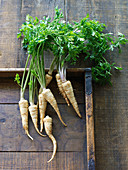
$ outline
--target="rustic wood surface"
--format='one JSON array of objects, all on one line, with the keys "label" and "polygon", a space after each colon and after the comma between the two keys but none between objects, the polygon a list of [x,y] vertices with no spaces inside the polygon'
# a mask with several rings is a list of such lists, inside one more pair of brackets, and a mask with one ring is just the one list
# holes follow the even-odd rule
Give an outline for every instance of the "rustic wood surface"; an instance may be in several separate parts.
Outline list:
[{"label": "rustic wood surface", "polygon": [[[16,84],[18,83],[14,82],[14,78],[1,78],[0,81],[0,89],[2,89],[2,90],[0,94],[0,103],[18,103],[20,98],[20,87]],[[78,104],[79,103],[84,103],[84,96],[85,98],[83,91],[84,93],[84,76],[78,77],[74,77],[76,78],[70,77],[70,79],[67,75],[67,81],[69,78],[72,83],[73,89],[74,87],[74,92],[77,97]],[[55,76],[52,81],[49,85],[50,86],[48,86],[56,97],[57,102],[60,103],[65,103],[65,101],[62,97],[61,95],[57,95],[59,94],[59,90],[56,83],[55,78]],[[26,90],[25,97],[27,100],[28,98],[28,90]],[[82,88],[79,88],[80,87]]]},{"label": "rustic wood surface", "polygon": [[[48,151],[52,151],[52,143],[48,137],[41,137],[36,131],[32,123],[31,119],[29,119],[29,131],[31,135],[34,139],[34,141],[30,140],[25,133],[23,128],[22,127],[21,118],[19,109],[18,104],[0,104],[0,151]],[[83,118],[81,119],[77,116],[73,109],[64,104],[59,104],[58,107],[60,108],[60,112],[64,121],[67,125],[67,127],[64,127],[57,116],[55,112],[49,104],[47,108],[46,115],[52,116],[53,120],[53,133],[58,143],[58,151],[85,151],[86,149],[86,131],[85,110],[85,105],[80,103],[79,107]]]},{"label": "rustic wood surface", "polygon": [[[40,17],[40,20],[45,15],[53,16],[54,8],[58,3],[60,8],[64,11],[66,20],[78,20],[83,17],[89,12],[91,19],[96,19],[104,23],[108,26],[106,31],[113,32],[116,36],[117,32],[121,32],[128,37],[127,21],[128,15],[128,5],[127,0],[108,0],[110,1],[102,0],[83,0],[79,1],[75,0],[57,0],[59,1],[51,0],[23,0],[19,1],[13,0],[0,0],[0,67],[16,67],[24,67],[25,57],[25,53],[22,49],[20,44],[20,40],[17,40],[16,35],[21,24],[25,19],[25,15],[29,13],[31,15]],[[128,167],[128,151],[127,147],[128,139],[128,117],[127,111],[128,91],[127,93],[128,85],[128,69],[127,71],[128,59],[127,55],[128,53],[128,45],[122,47],[122,52],[119,56],[118,50],[108,54],[110,61],[116,62],[118,66],[122,66],[123,70],[119,73],[113,70],[114,76],[113,74],[112,80],[113,86],[108,86],[102,87],[94,85],[94,102],[95,124],[96,155],[97,170],[126,170]],[[47,58],[45,64],[48,68],[49,66],[48,61],[51,61],[52,55],[46,53]],[[86,67],[82,57],[76,67]],[[66,157],[63,160],[66,167],[67,166],[65,161]],[[7,161],[6,161],[4,165],[6,170]],[[2,153],[6,156],[10,153]],[[74,167],[78,168],[74,162]],[[11,90],[15,91],[14,86]],[[52,166],[56,168],[57,164]],[[1,84],[3,80],[0,80],[0,84]],[[11,103],[11,100],[6,99]],[[83,167],[78,169],[83,170]],[[13,153],[18,155],[20,153]],[[14,103],[19,99],[17,98]],[[9,93],[9,99],[11,96]],[[11,155],[10,157],[11,161],[12,161]],[[15,155],[12,156],[14,159]],[[3,104],[1,100],[2,106]],[[38,167],[41,165],[37,165]],[[4,157],[1,158],[5,159]]]},{"label": "rustic wood surface", "polygon": [[[87,168],[87,153],[86,124],[85,106],[84,99],[84,76],[79,77],[74,74],[74,77],[67,76],[68,79],[71,80],[74,90],[76,98],[81,100],[78,101],[79,107],[82,117],[82,119],[79,118],[72,107],[72,106],[68,107],[57,89],[56,81],[53,79],[49,86],[54,95],[57,100],[59,109],[63,119],[67,123],[67,127],[63,126],[53,108],[48,104],[47,108],[46,115],[50,115],[53,119],[53,133],[57,141],[58,147],[57,152],[57,156],[51,164],[47,164],[47,160],[51,157],[53,147],[52,143],[48,137],[42,137],[35,131],[34,127],[30,118],[29,119],[29,131],[34,140],[33,142],[26,136],[24,130],[22,126],[20,113],[18,104],[20,88],[16,84],[14,81],[14,78],[7,78],[0,77],[0,91],[1,95],[0,104],[0,154],[1,152],[0,161],[0,169],[24,169],[28,170],[33,168],[34,169],[51,169],[55,170],[66,169],[77,170],[79,169],[83,170]],[[27,89],[25,98],[28,99],[28,91]],[[81,87],[81,89],[78,88]]]},{"label": "rustic wood surface", "polygon": [[93,106],[93,100],[92,83],[91,84],[92,80],[91,70],[88,70],[85,74],[85,97],[86,113],[86,125],[87,141],[87,170],[95,170],[95,164],[96,166],[95,157],[95,147],[94,130],[94,123]]},{"label": "rustic wood surface", "polygon": [[52,153],[48,152],[2,152],[0,156],[0,169],[3,170],[25,170],[52,170],[50,169],[59,170],[63,170],[61,169],[70,170],[85,170],[86,168],[86,153],[84,152],[58,152],[56,156],[53,161],[48,164],[47,161],[51,156]]}]

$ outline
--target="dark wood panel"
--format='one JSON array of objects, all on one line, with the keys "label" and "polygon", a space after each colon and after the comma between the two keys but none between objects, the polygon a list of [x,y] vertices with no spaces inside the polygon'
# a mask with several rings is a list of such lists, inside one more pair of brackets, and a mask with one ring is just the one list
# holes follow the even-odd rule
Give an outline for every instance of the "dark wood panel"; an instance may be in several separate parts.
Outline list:
[{"label": "dark wood panel", "polygon": [[[22,76],[23,72],[24,72],[25,68],[0,68],[0,78],[10,78],[15,77],[15,76],[18,72],[19,76]],[[81,77],[84,76],[85,71],[86,71],[90,68],[67,68],[66,70],[67,78],[68,76],[73,77],[79,77],[77,76]],[[58,70],[54,69],[52,76],[56,76],[54,75],[58,72],[56,71]],[[48,73],[49,69],[50,68],[45,68],[45,73]],[[26,70],[27,73],[28,69],[28,67]]]},{"label": "dark wood panel", "polygon": [[[20,18],[21,13],[20,12],[20,7],[21,3],[19,0],[19,4],[17,0],[12,0],[8,1],[6,0],[2,0],[0,4],[0,67],[10,67],[17,66],[17,56],[20,50],[20,41],[18,41],[16,37],[17,37],[18,27],[21,23]],[[23,59],[21,55],[20,57],[21,61]]]},{"label": "dark wood panel", "polygon": [[[14,82],[14,78],[0,78],[0,103],[17,103],[19,102],[20,92],[20,87]],[[84,78],[83,76],[79,77],[68,77],[67,75],[67,79],[71,80],[74,90],[75,95],[78,102],[79,103],[84,103]],[[53,93],[58,103],[65,103],[65,101],[61,95],[60,95],[56,82],[55,77],[50,84],[49,87]],[[28,101],[28,89],[27,88],[25,95],[25,97]]]},{"label": "dark wood panel", "polygon": [[[128,50],[127,46],[123,46],[123,53],[118,57],[119,55],[117,51],[114,51],[114,53],[108,53],[111,62],[117,62],[118,66],[123,66],[123,71],[121,71],[121,74],[114,74],[114,77],[112,79],[113,87],[105,87],[97,86],[94,90],[94,100],[95,122],[96,146],[96,154],[97,170],[126,170],[128,166],[128,161],[127,140],[128,136],[127,131],[127,100],[128,102],[127,93],[128,76],[127,71],[127,58]],[[26,14],[30,12],[33,16],[36,14],[41,13],[42,17],[46,13],[53,10],[52,6],[53,5],[53,1],[29,1],[25,0],[19,1],[14,0],[14,1],[1,0],[0,7],[1,7],[0,12],[1,17],[0,18],[0,36],[0,67],[24,67],[24,52],[21,50],[20,43],[16,38],[16,33],[21,24],[24,20]],[[77,20],[85,16],[88,12],[93,20],[94,17],[101,22],[105,22],[108,27],[106,31],[114,32],[116,35],[118,31],[124,33],[128,37],[127,21],[128,15],[128,6],[126,0],[114,0],[116,1],[108,0],[110,1],[102,0],[103,1],[95,0],[86,0],[88,1],[83,0],[79,1],[73,0],[65,0],[65,10],[67,10],[67,19],[71,21],[72,19]],[[78,65],[84,67],[85,63],[83,62],[83,58],[80,58]],[[43,3],[44,7],[39,10],[39,7],[35,8],[36,4]],[[46,58],[48,55],[48,59],[46,62],[47,66],[47,61],[51,61],[50,55],[46,53]],[[61,7],[61,1],[54,1],[55,4],[59,2],[59,7]],[[11,102],[11,98],[6,97],[7,102]],[[22,5],[17,6],[17,3],[22,3]],[[68,166],[67,162],[64,162],[65,166]],[[6,160],[5,169],[6,169],[7,162]],[[18,98],[14,101],[18,102]],[[11,94],[10,90],[7,91]],[[52,4],[51,6],[46,4]],[[56,165],[55,168],[59,168]],[[14,85],[15,89],[17,87]],[[107,140],[107,145],[105,143]],[[79,169],[76,164],[77,169]],[[4,98],[4,95],[1,96]],[[12,86],[12,90],[14,89]],[[15,161],[15,154],[14,159]],[[3,159],[7,160],[6,158]]]},{"label": "dark wood panel", "polygon": [[[48,137],[42,137],[38,135],[34,128],[32,123],[30,119],[29,124],[29,131],[32,136],[34,139],[34,141],[32,141],[25,135],[24,130],[22,127],[20,114],[18,105],[11,104],[7,105],[7,104],[2,105],[1,103],[0,108],[0,151],[52,151],[52,143]],[[79,118],[72,108],[64,104],[59,104],[60,112],[64,121],[67,123],[67,127],[64,127],[58,118],[55,112],[49,104],[47,108],[46,114],[50,115],[53,119],[53,133],[58,143],[58,151],[86,151],[86,131],[85,110],[85,106],[83,105],[79,105],[82,116],[82,119]]]},{"label": "dark wood panel", "polygon": [[52,153],[48,152],[26,152],[5,152],[1,152],[0,155],[0,169],[3,170],[14,170],[18,169],[27,170],[41,170],[39,169],[48,170],[86,170],[86,153],[84,152],[57,152],[57,153],[53,161],[49,163],[46,162],[48,161],[51,156]]},{"label": "dark wood panel", "polygon": [[96,0],[86,0],[88,1],[83,0],[79,1],[82,3],[78,3],[80,2],[76,0],[67,0],[67,19],[71,21],[73,20],[77,20],[77,21],[86,16],[87,12],[89,14],[91,19],[96,19],[104,23],[108,26],[107,31],[114,32],[116,35],[119,31],[123,30],[126,34],[128,34],[127,27],[127,4],[127,0],[111,1],[113,0],[108,1],[102,0],[104,1]]},{"label": "dark wood panel", "polygon": [[[57,5],[60,8],[64,11],[64,0],[57,0],[59,1],[51,0],[47,0],[49,1],[43,0],[19,0],[21,1],[13,0],[8,1],[6,0],[1,0],[0,7],[0,36],[0,67],[10,67],[8,68],[15,67],[24,67],[25,63],[26,56],[25,52],[21,47],[21,41],[17,39],[17,34],[21,25],[25,20],[26,15],[29,14],[34,17],[38,17],[39,19],[43,19],[44,16],[48,16],[49,15],[52,19],[54,15],[54,10]],[[48,67],[53,57],[49,52],[45,52],[45,66]]]},{"label": "dark wood panel", "polygon": [[87,163],[88,167],[87,165],[87,170],[95,170],[95,147],[94,130],[94,122],[93,107],[93,103],[92,86],[92,79],[91,70],[85,73],[85,97],[86,113],[86,124],[87,140]]}]

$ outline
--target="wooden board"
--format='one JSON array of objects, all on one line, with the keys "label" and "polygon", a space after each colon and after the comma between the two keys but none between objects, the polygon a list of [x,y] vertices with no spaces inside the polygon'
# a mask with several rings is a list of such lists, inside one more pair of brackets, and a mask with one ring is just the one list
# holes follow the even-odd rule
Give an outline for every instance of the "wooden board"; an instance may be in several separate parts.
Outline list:
[{"label": "wooden board", "polygon": [[[21,42],[17,40],[16,35],[20,26],[25,19],[25,15],[29,13],[33,15],[37,14],[41,18],[46,14],[52,15],[54,10],[54,6],[58,4],[60,8],[65,11],[65,18],[70,21],[73,20],[78,20],[83,17],[89,12],[91,19],[95,19],[106,24],[107,25],[106,32],[113,32],[116,36],[117,32],[121,32],[128,37],[127,21],[128,15],[128,9],[127,0],[108,0],[110,1],[102,0],[103,1],[97,0],[83,0],[79,1],[75,0],[66,0],[62,1],[48,0],[49,1],[41,0],[22,0],[18,1],[14,0],[0,0],[0,67],[16,67],[24,67],[25,55],[21,47],[20,43]],[[127,105],[128,97],[127,93],[128,79],[128,73],[127,69],[128,63],[127,57],[128,51],[128,45],[122,47],[122,52],[119,56],[118,51],[114,51],[113,53],[106,53],[110,61],[116,62],[118,66],[122,66],[123,70],[119,73],[118,73],[113,70],[114,75],[112,79],[113,86],[107,86],[103,87],[99,86],[94,86],[94,106],[95,122],[96,150],[96,154],[97,170],[126,170],[128,166],[128,152],[127,148],[128,138],[127,130],[128,132]],[[79,62],[76,67],[85,67],[86,63],[82,61],[84,57],[80,57]],[[46,54],[47,59],[51,62],[51,54]],[[36,6],[40,3],[40,8]],[[48,63],[46,61],[46,66]]]},{"label": "wooden board", "polygon": [[[67,79],[71,80],[72,84],[74,88],[75,95],[78,100],[79,107],[82,117],[82,119],[79,118],[72,107],[68,107],[64,100],[60,99],[63,97],[56,91],[57,87],[56,82],[54,78],[49,86],[51,90],[54,94],[57,100],[60,111],[63,119],[66,123],[68,127],[64,127],[59,120],[55,112],[52,107],[48,103],[46,114],[53,118],[53,133],[57,141],[58,145],[57,153],[60,153],[59,161],[66,156],[66,160],[70,161],[70,159],[74,160],[78,153],[79,156],[78,163],[75,167],[70,164],[63,168],[63,163],[60,164],[61,170],[66,168],[73,169],[78,168],[90,170],[95,170],[95,156],[93,153],[95,153],[94,140],[94,126],[92,126],[93,112],[91,111],[92,116],[90,120],[86,125],[86,120],[90,114],[89,106],[93,107],[92,103],[88,98],[90,87],[92,90],[91,79],[91,70],[89,69],[72,69],[68,69]],[[0,102],[0,151],[4,156],[8,151],[7,157],[11,156],[12,160],[17,163],[12,165],[8,164],[6,168],[14,168],[22,165],[13,158],[13,155],[19,156],[20,160],[24,154],[26,157],[26,152],[30,155],[28,156],[26,165],[22,167],[28,169],[30,156],[41,153],[44,158],[44,154],[47,158],[50,153],[51,153],[53,148],[52,143],[48,137],[42,137],[37,134],[32,123],[31,119],[29,117],[29,131],[34,140],[32,141],[25,135],[24,130],[22,126],[20,113],[18,104],[19,98],[19,88],[14,81],[14,73],[16,70],[11,68],[11,74],[9,75],[10,70],[5,69],[1,69],[0,78],[0,89],[1,93]],[[1,169],[6,167],[3,163],[6,160],[1,160]],[[28,100],[28,90],[25,96]],[[85,99],[88,104],[85,109]],[[88,134],[92,131],[93,135]],[[92,164],[92,155],[93,157],[93,167]],[[34,163],[34,166],[37,167],[38,165]],[[86,126],[87,128],[87,137],[86,134]],[[67,157],[69,152],[70,158]],[[37,157],[37,162],[40,161]],[[87,117],[85,114],[87,110]],[[56,164],[57,162],[58,158],[56,158]],[[86,83],[86,89],[84,88]],[[81,160],[81,154],[83,158]],[[3,77],[5,73],[5,78]],[[92,154],[92,149],[94,150]]]},{"label": "wooden board", "polygon": [[[29,125],[29,131],[31,135],[34,139],[34,141],[29,140],[27,136],[26,136],[23,128],[22,127],[21,119],[18,104],[0,104],[0,151],[48,151],[52,151],[52,144],[49,138],[47,137],[42,137],[38,135],[33,126],[31,119],[30,118]],[[58,151],[81,151],[86,150],[86,130],[85,132],[86,127],[85,114],[85,107],[83,104],[79,106],[83,118],[82,119],[78,118],[78,117],[72,108],[73,107],[69,107],[65,104],[59,104],[58,106],[62,115],[63,120],[67,123],[67,127],[64,127],[58,118],[55,112],[49,104],[47,108],[46,115],[52,116],[53,120],[53,133],[55,137],[58,142]]]},{"label": "wooden board", "polygon": [[[18,103],[19,101],[19,96],[20,98],[19,92],[20,94],[20,88],[16,83],[15,81],[14,83],[14,77],[12,78],[1,78],[0,83],[0,89],[2,89],[0,97],[0,103]],[[74,77],[70,77],[70,79],[67,75],[67,79],[71,80],[74,90],[74,92],[78,99],[78,103],[84,103],[84,97],[85,97],[83,92],[84,90],[84,77],[83,75],[81,79],[80,77],[75,77],[75,79],[72,78]],[[49,87],[53,93],[56,98],[56,99],[58,103],[65,103],[64,99],[62,97],[59,93],[59,91],[56,83],[55,78],[54,78],[49,86]],[[25,98],[28,99],[28,89],[25,94]],[[79,88],[80,87],[82,88]]]},{"label": "wooden board", "polygon": [[[39,19],[43,19],[44,16],[48,16],[49,15],[52,19],[54,15],[54,10],[57,5],[60,8],[64,11],[64,0],[60,0],[56,1],[52,0],[45,1],[47,0],[19,0],[21,1],[13,0],[8,0],[10,1],[5,0],[1,0],[0,3],[0,36],[0,68],[3,67],[8,68],[15,67],[13,68],[20,67],[24,67],[26,57],[26,53],[21,47],[21,41],[17,39],[17,34],[19,31],[19,29],[24,21],[25,21],[26,15],[29,14],[34,17],[38,17]],[[46,52],[45,55],[45,65],[49,68],[49,64],[52,59],[52,55]]]},{"label": "wooden board", "polygon": [[69,170],[85,170],[86,168],[86,153],[84,152],[57,152],[57,154],[55,158],[52,162],[48,164],[47,161],[50,157],[52,153],[48,152],[9,152],[1,152],[0,158],[0,169],[3,170],[19,169],[26,170],[38,170],[42,169],[47,170],[52,170],[50,169],[58,170],[62,169]]}]

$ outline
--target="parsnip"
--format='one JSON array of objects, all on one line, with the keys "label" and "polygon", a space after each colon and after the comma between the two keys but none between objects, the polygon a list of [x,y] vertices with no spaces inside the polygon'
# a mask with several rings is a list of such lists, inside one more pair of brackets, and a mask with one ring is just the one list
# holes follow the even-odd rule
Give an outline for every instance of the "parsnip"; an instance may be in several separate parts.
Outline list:
[{"label": "parsnip", "polygon": [[63,121],[59,111],[59,109],[57,105],[57,103],[54,96],[53,95],[50,89],[43,89],[43,92],[42,93],[45,99],[49,102],[56,112],[60,120],[64,126],[67,126]]},{"label": "parsnip", "polygon": [[62,86],[68,98],[76,112],[80,118],[82,117],[79,110],[78,105],[75,98],[72,85],[70,81],[69,80],[67,81],[62,83]]},{"label": "parsnip", "polygon": [[19,102],[20,112],[22,120],[22,125],[25,131],[25,132],[30,139],[33,140],[33,139],[30,135],[28,131],[28,101],[24,99],[21,99]]},{"label": "parsnip", "polygon": [[31,117],[35,128],[39,135],[43,136],[43,137],[47,135],[44,135],[39,132],[37,124],[38,124],[38,114],[37,105],[31,105],[30,107],[29,105],[29,109],[30,115]]},{"label": "parsnip", "polygon": [[52,79],[52,75],[50,75],[49,73],[45,75],[46,84],[46,88],[48,86]]},{"label": "parsnip", "polygon": [[39,95],[39,103],[40,117],[40,132],[44,131],[43,130],[43,120],[45,116],[46,106],[47,108],[47,102],[42,93],[40,94]]},{"label": "parsnip", "polygon": [[56,79],[59,90],[62,96],[63,96],[65,100],[68,105],[69,107],[70,105],[69,100],[68,100],[65,92],[62,86],[62,81],[59,74],[56,74]]},{"label": "parsnip", "polygon": [[47,115],[44,119],[44,125],[46,133],[52,141],[53,143],[53,153],[51,159],[47,162],[51,162],[55,156],[57,149],[57,144],[56,140],[52,134],[52,118],[48,116]]}]

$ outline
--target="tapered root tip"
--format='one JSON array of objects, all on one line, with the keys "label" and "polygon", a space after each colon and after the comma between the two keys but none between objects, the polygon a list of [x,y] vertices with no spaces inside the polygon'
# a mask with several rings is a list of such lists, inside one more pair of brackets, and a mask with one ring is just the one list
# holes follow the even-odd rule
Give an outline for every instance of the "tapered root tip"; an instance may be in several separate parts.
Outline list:
[{"label": "tapered root tip", "polygon": [[67,123],[66,125],[63,121],[61,121],[64,126],[67,127]]},{"label": "tapered root tip", "polygon": [[40,136],[45,137],[47,136],[42,134],[41,134],[38,129],[37,127],[36,130],[37,132]]},{"label": "tapered root tip", "polygon": [[81,118],[82,118],[81,114],[79,113],[77,113],[80,119]]},{"label": "tapered root tip", "polygon": [[43,125],[40,125],[40,131],[42,134],[43,130]]},{"label": "tapered root tip", "polygon": [[26,131],[27,136],[32,140],[34,139],[30,136],[30,135],[28,131]]},{"label": "tapered root tip", "polygon": [[70,104],[67,98],[65,98],[67,105],[70,106]]},{"label": "tapered root tip", "polygon": [[47,163],[51,162],[53,159],[52,157],[48,162],[47,160]]},{"label": "tapered root tip", "polygon": [[67,124],[64,124],[65,127],[67,127]]}]

